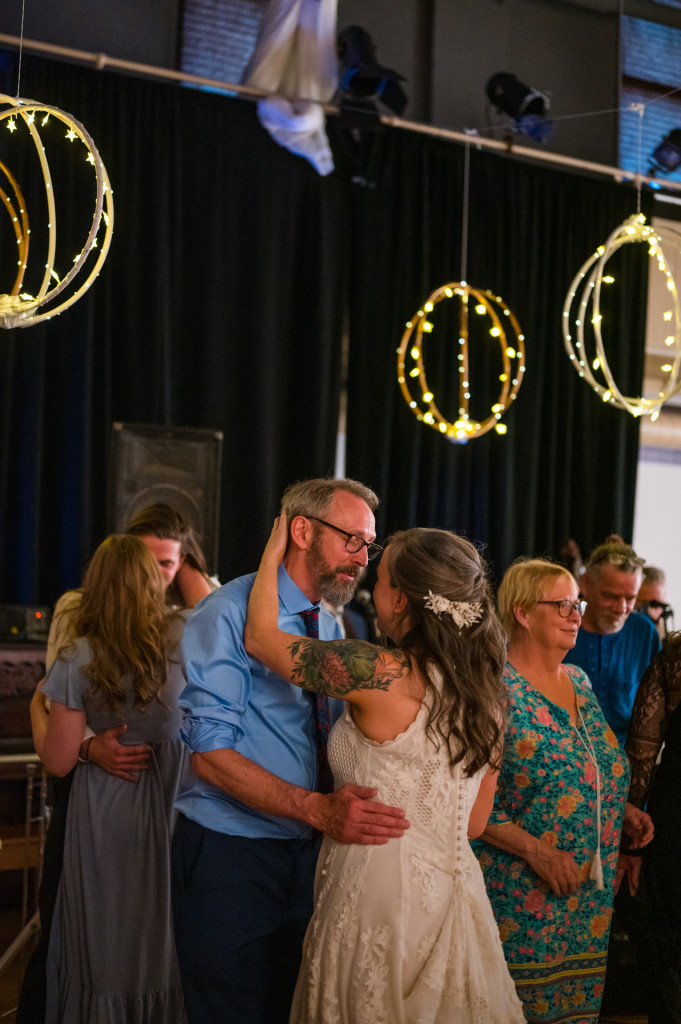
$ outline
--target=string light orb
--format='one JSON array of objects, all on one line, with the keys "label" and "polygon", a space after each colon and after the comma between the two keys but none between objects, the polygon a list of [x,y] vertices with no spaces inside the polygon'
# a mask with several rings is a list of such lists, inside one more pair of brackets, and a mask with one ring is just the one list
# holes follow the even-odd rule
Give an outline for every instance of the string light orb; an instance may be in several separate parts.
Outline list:
[{"label": "string light orb", "polygon": [[[563,338],[567,354],[579,376],[585,379],[602,401],[637,416],[648,415],[656,419],[662,406],[681,386],[678,381],[681,370],[681,315],[676,284],[662,246],[663,241],[681,253],[681,233],[669,228],[654,228],[646,224],[644,215],[636,213],[612,231],[605,244],[586,260],[572,282],[565,300],[562,317]],[[614,276],[605,273],[605,265],[624,244],[645,243],[652,266],[664,276],[670,307],[664,311],[659,329],[670,352],[668,358],[658,369],[663,377],[661,389],[654,398],[624,396],[619,389],[608,364],[602,335],[601,289],[615,283]],[[585,335],[586,326],[591,326],[596,353],[588,356]],[[573,307],[577,301],[576,311],[573,319]]]},{"label": "string light orb", "polygon": [[[501,298],[486,290],[475,289],[464,281],[448,283],[436,289],[407,325],[398,351],[397,376],[403,396],[417,419],[435,430],[452,443],[464,444],[494,429],[501,435],[506,434],[506,425],[499,422],[516,397],[525,371],[524,337],[514,314]],[[450,421],[441,413],[427,379],[423,352],[425,339],[434,332],[435,323],[429,317],[439,302],[450,299],[458,299],[459,317],[455,371],[458,377],[458,416]],[[501,390],[486,419],[476,420],[469,413],[471,391],[469,356],[469,315],[489,317],[488,335],[500,349],[502,371],[499,375]]]},{"label": "string light orb", "polygon": [[[34,295],[23,290],[28,264],[30,233],[28,213],[21,188],[6,163],[0,161],[0,200],[11,222],[16,239],[18,256],[16,275],[8,293],[0,295],[0,326],[5,328],[26,327],[56,316],[75,303],[89,288],[98,274],[109,250],[113,228],[113,196],[106,169],[91,137],[82,124],[60,109],[31,100],[0,95],[0,153],[16,145],[22,136],[34,145],[42,174],[47,210],[46,251],[36,277]],[[53,182],[46,150],[40,130],[48,125],[51,118],[64,125],[66,145],[73,146],[72,157],[92,166],[94,177],[94,209],[91,226],[82,249],[78,253],[57,254],[57,218]],[[87,277],[81,281],[86,264],[90,267]]]}]

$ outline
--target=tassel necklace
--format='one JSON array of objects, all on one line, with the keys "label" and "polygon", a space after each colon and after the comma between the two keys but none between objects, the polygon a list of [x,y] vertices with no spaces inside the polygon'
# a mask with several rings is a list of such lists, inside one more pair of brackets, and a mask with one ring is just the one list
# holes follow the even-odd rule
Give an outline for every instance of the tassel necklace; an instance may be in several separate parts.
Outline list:
[{"label": "tassel necklace", "polygon": [[[582,714],[581,707],[577,706],[578,722],[572,724],[590,762],[594,767],[596,775],[596,786],[597,842],[596,851],[590,867],[589,878],[595,882],[597,890],[605,890],[600,847],[601,835],[601,778],[597,758]],[[580,729],[580,725],[584,733]]]}]

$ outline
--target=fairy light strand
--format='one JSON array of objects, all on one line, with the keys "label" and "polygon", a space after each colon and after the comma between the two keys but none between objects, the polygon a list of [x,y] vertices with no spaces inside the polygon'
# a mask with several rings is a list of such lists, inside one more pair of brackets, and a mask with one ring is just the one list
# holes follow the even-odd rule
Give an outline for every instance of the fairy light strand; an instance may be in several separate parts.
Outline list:
[{"label": "fairy light strand", "polygon": [[462,202],[462,243],[461,266],[461,280],[465,282],[467,279],[467,259],[468,237],[469,211],[470,171],[470,144],[465,144],[464,163],[463,197]]},{"label": "fairy light strand", "polygon": [[17,88],[16,99],[19,101],[21,84],[22,63],[23,51],[24,29],[25,7],[25,0],[22,0],[22,5],[20,29],[20,37],[18,59]]}]

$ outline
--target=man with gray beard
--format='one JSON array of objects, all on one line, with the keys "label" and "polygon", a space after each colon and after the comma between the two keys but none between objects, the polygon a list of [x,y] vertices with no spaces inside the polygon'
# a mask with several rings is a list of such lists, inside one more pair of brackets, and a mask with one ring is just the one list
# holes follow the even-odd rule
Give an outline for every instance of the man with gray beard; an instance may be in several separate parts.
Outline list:
[{"label": "man with gray beard", "polygon": [[[232,581],[203,600],[186,626],[182,645],[188,684],[180,700],[185,716],[183,736],[191,750],[197,779],[176,801],[179,814],[173,842],[173,896],[176,943],[190,1024],[286,1024],[298,970],[304,934],[312,909],[314,871],[322,832],[344,843],[381,844],[402,836],[408,825],[401,810],[374,802],[375,789],[346,784],[335,792],[319,792],[324,748],[317,738],[322,714],[315,695],[294,687],[245,653],[243,635],[249,594],[256,574]],[[281,501],[289,526],[289,543],[279,574],[279,626],[289,633],[335,640],[340,634],[335,620],[318,606],[322,596],[334,604],[345,604],[352,597],[362,568],[382,550],[375,542],[376,495],[362,484],[349,479],[316,479],[293,484]]]}]

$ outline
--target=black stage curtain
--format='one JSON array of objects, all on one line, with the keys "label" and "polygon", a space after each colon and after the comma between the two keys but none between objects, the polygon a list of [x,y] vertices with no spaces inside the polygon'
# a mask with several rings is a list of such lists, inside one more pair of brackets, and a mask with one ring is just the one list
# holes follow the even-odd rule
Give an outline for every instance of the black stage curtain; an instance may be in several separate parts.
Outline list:
[{"label": "black stage curtain", "polygon": [[[464,172],[464,146],[390,129],[366,144],[371,178],[355,192],[350,288],[351,326],[347,456],[349,474],[373,480],[383,499],[380,533],[421,524],[453,529],[484,545],[497,576],[520,554],[555,554],[563,537],[575,536],[585,552],[612,532],[631,538],[638,448],[638,419],[606,405],[574,371],[562,344],[561,309],[570,283],[582,264],[623,220],[637,211],[634,189],[474,150],[470,154],[467,283],[502,297],[516,315],[525,334],[527,371],[515,403],[503,420],[509,431],[503,438],[493,431],[464,446],[453,444],[418,421],[403,400],[396,381],[396,352],[406,323],[438,285],[461,280]],[[627,245],[614,260],[616,282],[604,294],[604,340],[615,379],[624,394],[639,396],[643,370],[647,272],[646,246]],[[427,341],[429,383],[441,410],[450,421],[456,418],[457,329],[452,321],[448,337],[437,328]],[[471,413],[480,419],[487,415],[500,385],[476,406],[474,400],[502,370],[496,342],[476,356],[472,342]]]},{"label": "black stage curtain", "polygon": [[[463,448],[452,446],[416,421],[397,390],[394,359],[404,323],[435,286],[460,276],[463,149],[449,142],[391,129],[375,134],[334,121],[329,126],[338,169],[327,178],[274,143],[258,123],[254,106],[245,101],[24,56],[21,94],[67,110],[88,128],[109,171],[116,201],[113,245],[99,278],[84,298],[59,317],[33,328],[0,332],[0,602],[49,602],[78,582],[86,560],[109,526],[107,480],[111,425],[114,421],[214,428],[224,432],[219,570],[222,580],[254,568],[284,486],[294,479],[333,472],[344,316],[350,331],[348,471],[381,493],[380,533],[417,523],[453,527],[486,544],[498,568],[520,552],[553,550],[559,537],[570,532],[587,548],[611,530],[631,533],[638,424],[625,414],[604,406],[569,367],[560,339],[560,310],[568,283],[585,258],[636,205],[633,190],[473,151],[471,155],[468,280],[501,294],[517,314],[527,336],[527,374],[503,438],[491,434]],[[637,394],[642,367],[646,261],[624,260],[612,316],[618,346],[612,361],[624,390]],[[81,208],[79,187],[66,164],[55,179],[59,231],[68,230]],[[0,87],[12,96],[16,90],[16,55],[9,55],[0,69]],[[0,125],[0,160],[12,167],[12,142]],[[443,349],[437,361],[445,382],[451,361]],[[12,231],[0,215],[0,253]],[[7,285],[14,274],[1,263]]]},{"label": "black stage curtain", "polygon": [[[0,602],[52,602],[65,588],[79,584],[83,566],[109,526],[107,483],[111,425],[114,421],[214,428],[224,432],[221,514],[220,575],[223,580],[254,569],[284,486],[295,478],[333,473],[340,384],[345,189],[343,178],[322,179],[309,164],[278,147],[258,124],[254,104],[198,91],[24,56],[21,93],[72,113],[90,132],[107,168],[115,195],[115,228],[107,262],[89,292],[61,316],[34,327],[0,332],[0,550]],[[58,232],[74,217],[79,199],[66,166],[55,183]],[[6,57],[0,88],[12,96],[16,91],[16,57]],[[0,125],[0,159],[12,167],[12,139]],[[0,223],[3,241],[11,231],[7,216]],[[10,290],[13,264],[2,270]]]}]

